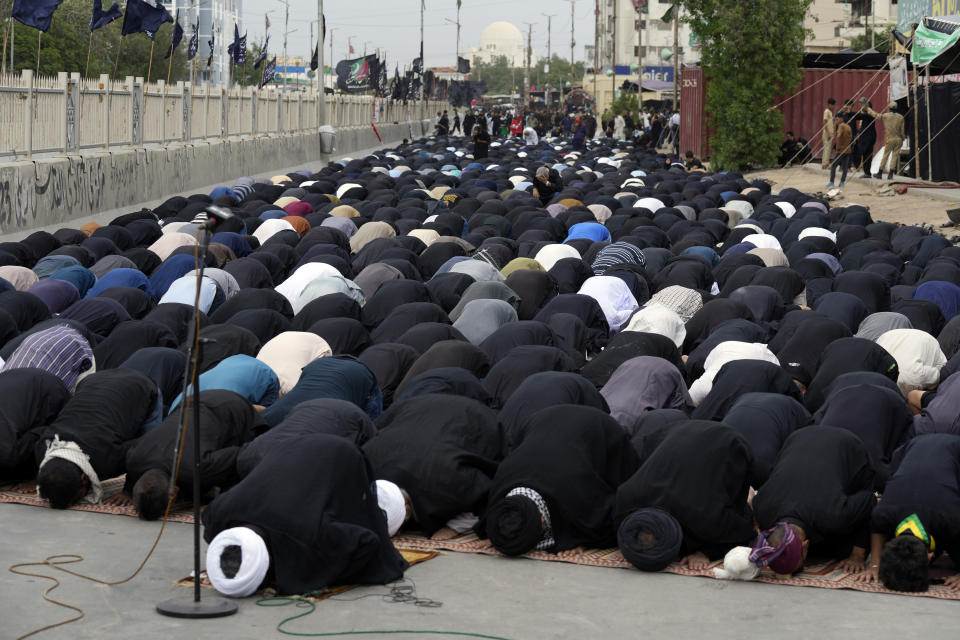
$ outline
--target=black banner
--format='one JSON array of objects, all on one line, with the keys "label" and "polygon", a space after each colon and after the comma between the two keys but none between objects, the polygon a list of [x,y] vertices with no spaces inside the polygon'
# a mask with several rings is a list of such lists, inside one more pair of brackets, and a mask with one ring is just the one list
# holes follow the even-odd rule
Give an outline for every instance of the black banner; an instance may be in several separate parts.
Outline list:
[{"label": "black banner", "polygon": [[369,55],[364,57],[340,61],[336,66],[336,71],[338,78],[338,88],[343,91],[354,93],[376,89],[379,78],[379,65],[376,55]]}]

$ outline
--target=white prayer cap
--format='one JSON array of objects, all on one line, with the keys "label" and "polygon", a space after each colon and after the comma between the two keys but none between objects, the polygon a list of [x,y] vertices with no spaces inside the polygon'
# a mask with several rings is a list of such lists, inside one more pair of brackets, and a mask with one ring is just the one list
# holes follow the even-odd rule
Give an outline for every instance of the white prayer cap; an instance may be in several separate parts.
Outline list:
[{"label": "white prayer cap", "polygon": [[[746,235],[741,241],[753,244],[758,248],[765,248],[782,250],[779,240],[773,235],[762,233]],[[748,225],[739,225],[743,227]]]},{"label": "white prayer cap", "polygon": [[822,237],[830,239],[835,243],[836,241],[836,234],[827,229],[819,227],[809,227],[802,230],[797,238],[802,240],[807,237],[814,236]]},{"label": "white prayer cap", "polygon": [[[217,591],[224,595],[232,597],[246,597],[254,593],[262,582],[269,568],[270,558],[265,542],[257,533],[246,527],[234,527],[220,532],[209,544],[206,556],[206,571],[211,583]],[[221,567],[221,557],[228,546],[239,546],[241,550],[241,563],[239,569],[232,579],[225,576]]]},{"label": "white prayer cap", "polygon": [[783,201],[778,201],[774,203],[784,214],[786,218],[790,218],[796,213],[796,209],[791,203]]},{"label": "white prayer cap", "polygon": [[386,513],[388,532],[391,537],[395,535],[402,525],[405,520],[406,514],[406,503],[402,492],[397,485],[389,481],[380,479],[376,481],[378,506]]},{"label": "white prayer cap", "polygon": [[725,556],[723,567],[713,568],[715,578],[727,580],[752,580],[758,575],[760,571],[756,564],[750,561],[749,557],[751,552],[751,548],[742,546],[731,549]]}]

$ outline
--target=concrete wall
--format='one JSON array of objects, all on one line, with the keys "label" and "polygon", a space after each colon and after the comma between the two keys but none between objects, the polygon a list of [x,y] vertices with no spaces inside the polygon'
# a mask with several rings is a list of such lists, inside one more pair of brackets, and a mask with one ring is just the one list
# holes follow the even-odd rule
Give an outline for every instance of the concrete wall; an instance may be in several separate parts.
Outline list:
[{"label": "concrete wall", "polygon": [[331,159],[366,149],[397,144],[404,138],[420,137],[432,131],[431,121],[424,121],[411,124],[378,124],[382,143],[369,125],[338,130],[335,154],[321,154],[319,134],[305,134],[240,138],[199,144],[175,145],[159,148],[133,148],[107,152],[94,152],[0,164],[0,234],[52,225],[65,225],[71,221],[115,209],[136,210],[138,204],[220,183],[230,184],[239,176],[259,176],[300,164],[319,169]]}]

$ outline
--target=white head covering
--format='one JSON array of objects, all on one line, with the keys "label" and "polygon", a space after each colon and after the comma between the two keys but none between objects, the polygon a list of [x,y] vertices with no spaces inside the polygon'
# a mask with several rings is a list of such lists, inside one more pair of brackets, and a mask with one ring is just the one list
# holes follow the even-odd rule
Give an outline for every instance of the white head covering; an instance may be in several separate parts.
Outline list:
[{"label": "white head covering", "polygon": [[752,548],[740,546],[732,549],[725,555],[723,567],[713,568],[715,578],[726,580],[753,580],[760,572],[759,567],[748,559]]},{"label": "white head covering", "polygon": [[406,234],[412,237],[414,237],[420,240],[428,247],[437,240],[440,236],[438,232],[432,229],[415,229]]},{"label": "white head covering", "polygon": [[293,306],[302,292],[310,282],[316,279],[327,277],[342,277],[342,274],[333,266],[325,263],[315,262],[311,262],[301,266],[295,272],[279,285],[275,287],[276,291],[288,299]]},{"label": "white head covering", "polygon": [[185,233],[175,232],[165,234],[147,248],[159,257],[161,261],[165,260],[177,249],[182,246],[193,246],[197,244],[197,239],[193,236]]},{"label": "white head covering", "polygon": [[940,369],[947,363],[947,359],[942,351],[936,338],[921,329],[892,329],[884,333],[876,340],[876,344],[884,348],[897,361],[899,376],[897,383],[902,393],[907,394],[910,390],[933,389],[938,385]]},{"label": "white head covering", "polygon": [[681,317],[673,310],[661,304],[652,301],[636,312],[623,330],[629,331],[653,333],[667,337],[673,341],[679,349],[682,345],[686,336],[685,326]]},{"label": "white head covering", "polygon": [[38,468],[42,469],[45,464],[55,458],[64,459],[78,466],[90,482],[90,490],[80,501],[92,504],[100,504],[102,497],[102,487],[97,474],[90,464],[88,455],[84,453],[77,443],[70,441],[61,441],[58,435],[55,435],[53,441],[48,443],[45,455]]},{"label": "white head covering", "polygon": [[695,405],[699,405],[710,392],[715,377],[724,364],[737,360],[760,360],[779,365],[777,357],[763,343],[750,343],[738,341],[726,341],[719,344],[710,352],[705,361],[703,375],[692,384],[689,389],[690,395]]},{"label": "white head covering", "polygon": [[665,206],[661,200],[650,197],[638,199],[633,205],[633,208],[645,208],[654,213]]},{"label": "white head covering", "polygon": [[388,532],[391,537],[395,535],[405,521],[406,513],[406,503],[402,492],[397,485],[387,480],[380,479],[376,481],[378,506],[386,514]]},{"label": "white head covering", "polygon": [[836,234],[827,229],[820,227],[809,227],[802,230],[798,236],[798,239],[802,239],[813,236],[818,237],[824,237],[829,239],[835,243],[836,241]]},{"label": "white head covering", "polygon": [[284,331],[267,342],[260,350],[257,355],[257,359],[266,364],[277,374],[279,382],[279,392],[281,396],[289,392],[296,384],[305,366],[318,358],[332,356],[332,350],[327,342],[318,335],[308,332]]},{"label": "white head covering", "polygon": [[618,331],[623,325],[639,307],[638,303],[624,280],[613,276],[593,276],[585,281],[577,293],[595,298],[601,308],[607,320],[611,333]]},{"label": "white head covering", "polygon": [[790,218],[796,213],[796,209],[793,204],[785,201],[778,201],[774,203],[777,207],[781,209],[786,218]]},{"label": "white head covering", "polygon": [[569,245],[559,244],[551,244],[545,246],[538,251],[534,258],[545,270],[549,271],[559,260],[567,258],[575,258],[580,259],[581,257],[578,251],[573,247]]},{"label": "white head covering", "polygon": [[295,231],[292,225],[284,219],[269,219],[260,224],[252,235],[257,238],[261,245],[265,243],[268,239],[277,233],[287,230]]},{"label": "white head covering", "polygon": [[779,240],[773,235],[762,233],[758,233],[745,236],[740,242],[750,243],[759,248],[768,248],[782,250]]},{"label": "white head covering", "polygon": [[[269,553],[263,538],[247,527],[234,527],[220,532],[209,544],[206,556],[206,571],[212,585],[221,594],[232,597],[246,597],[253,594],[261,584],[268,570],[270,562]],[[241,550],[241,565],[234,578],[227,578],[223,573],[220,565],[223,552],[230,546],[239,546]]]}]

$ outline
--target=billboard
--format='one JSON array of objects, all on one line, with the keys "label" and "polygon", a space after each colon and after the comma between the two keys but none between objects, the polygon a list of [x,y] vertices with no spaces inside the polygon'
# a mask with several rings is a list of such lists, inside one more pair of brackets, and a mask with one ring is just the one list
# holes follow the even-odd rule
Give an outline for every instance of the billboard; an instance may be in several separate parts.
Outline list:
[{"label": "billboard", "polygon": [[955,16],[960,14],[960,0],[900,0],[897,5],[898,15],[898,30],[904,33],[910,33],[913,23],[920,23],[922,17],[940,17]]}]

